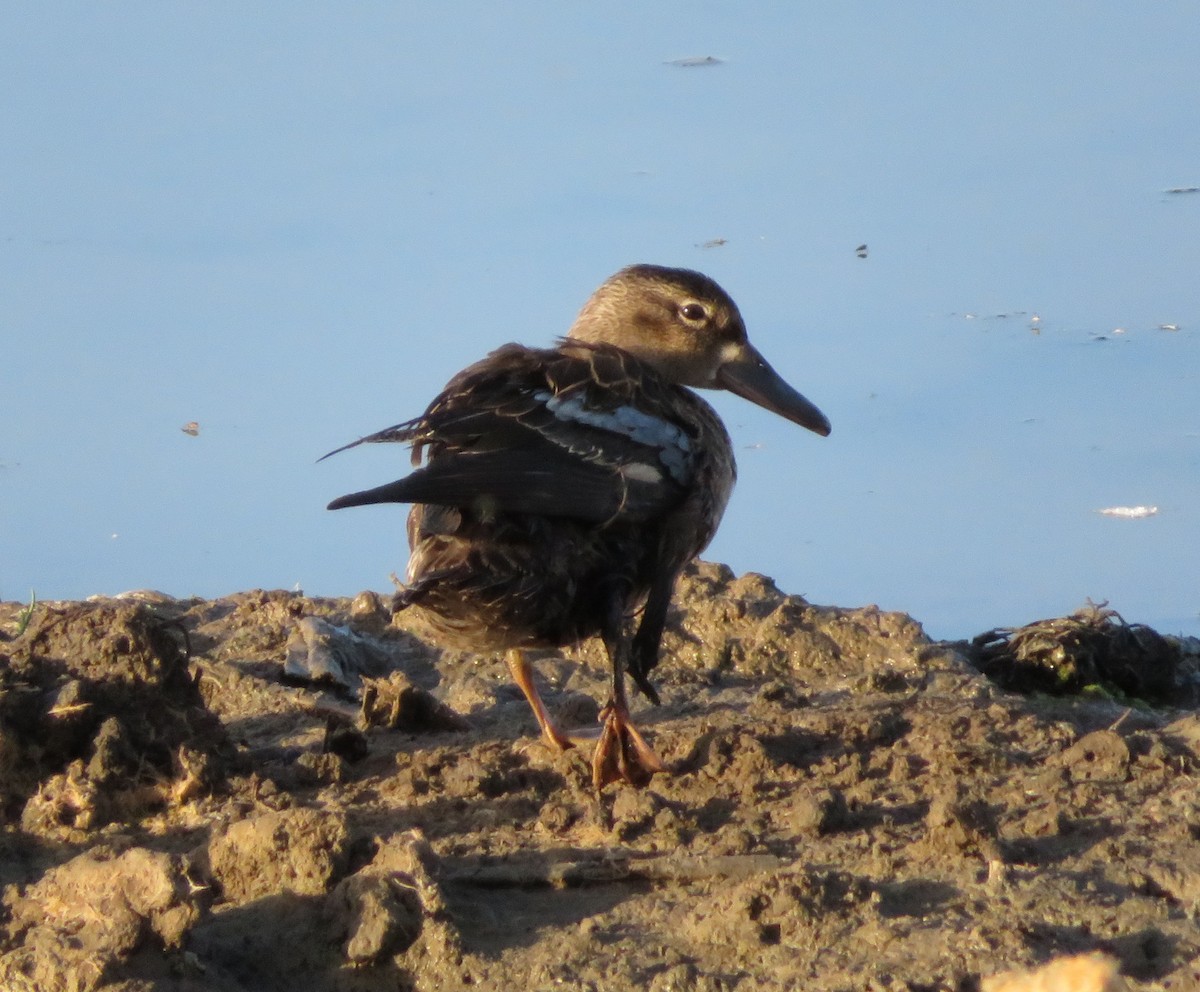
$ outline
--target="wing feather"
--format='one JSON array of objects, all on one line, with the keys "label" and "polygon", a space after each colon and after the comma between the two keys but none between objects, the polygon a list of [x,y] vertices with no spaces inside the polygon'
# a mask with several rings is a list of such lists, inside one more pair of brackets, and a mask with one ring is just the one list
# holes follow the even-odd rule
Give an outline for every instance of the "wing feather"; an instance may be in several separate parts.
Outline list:
[{"label": "wing feather", "polygon": [[427,503],[467,507],[490,513],[514,512],[573,518],[601,523],[619,516],[633,521],[647,519],[677,506],[693,477],[694,461],[687,429],[671,417],[669,387],[628,355],[613,348],[573,343],[554,349],[532,349],[509,344],[457,375],[420,418],[365,437],[337,451],[363,443],[412,442],[418,469],[404,479],[334,500],[330,508],[385,502]]}]

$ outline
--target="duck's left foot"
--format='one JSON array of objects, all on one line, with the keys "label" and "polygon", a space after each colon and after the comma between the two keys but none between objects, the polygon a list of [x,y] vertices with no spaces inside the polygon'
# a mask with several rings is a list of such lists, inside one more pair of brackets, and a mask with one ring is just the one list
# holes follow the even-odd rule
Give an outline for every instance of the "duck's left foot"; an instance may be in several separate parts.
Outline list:
[{"label": "duck's left foot", "polygon": [[667,767],[633,725],[626,708],[610,701],[600,715],[603,725],[593,758],[593,783],[598,791],[611,782],[623,781],[638,789],[647,786],[654,774],[667,772]]}]

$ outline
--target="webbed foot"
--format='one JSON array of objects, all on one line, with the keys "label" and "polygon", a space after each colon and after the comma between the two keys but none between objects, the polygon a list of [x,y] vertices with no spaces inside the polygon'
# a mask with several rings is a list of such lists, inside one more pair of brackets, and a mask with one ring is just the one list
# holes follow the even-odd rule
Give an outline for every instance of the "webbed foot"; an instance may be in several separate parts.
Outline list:
[{"label": "webbed foot", "polygon": [[626,708],[610,701],[601,713],[602,729],[593,757],[593,784],[598,791],[611,782],[623,781],[637,788],[646,787],[654,774],[666,772],[667,767],[633,725]]}]

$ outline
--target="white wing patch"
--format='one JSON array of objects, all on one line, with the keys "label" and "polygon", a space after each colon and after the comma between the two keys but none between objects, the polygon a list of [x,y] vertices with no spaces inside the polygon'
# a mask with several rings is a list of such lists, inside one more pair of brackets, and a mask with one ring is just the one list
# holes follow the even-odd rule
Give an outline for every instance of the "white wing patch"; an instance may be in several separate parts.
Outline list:
[{"label": "white wing patch", "polygon": [[658,484],[663,478],[662,471],[654,466],[645,463],[635,462],[622,467],[621,473],[625,478],[635,481],[652,484]]},{"label": "white wing patch", "polygon": [[[545,390],[535,393],[533,398],[543,404],[557,419],[582,424],[623,436],[637,443],[657,449],[661,461],[672,477],[681,484],[687,484],[691,477],[691,440],[682,428],[661,418],[647,414],[631,406],[623,405],[610,411],[590,409],[585,403],[585,396],[578,394],[558,397]],[[638,478],[640,472],[653,471],[652,466],[643,465],[628,465],[625,471],[633,478]]]}]

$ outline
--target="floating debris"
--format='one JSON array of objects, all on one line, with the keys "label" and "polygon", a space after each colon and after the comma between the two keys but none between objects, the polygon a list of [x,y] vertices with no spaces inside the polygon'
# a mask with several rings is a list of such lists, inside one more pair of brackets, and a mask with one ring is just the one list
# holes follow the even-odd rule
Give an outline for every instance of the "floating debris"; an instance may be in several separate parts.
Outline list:
[{"label": "floating debris", "polygon": [[664,61],[664,64],[684,68],[689,68],[720,65],[724,63],[723,59],[711,55],[707,56],[697,56],[687,57]]},{"label": "floating debris", "polygon": [[702,249],[710,249],[725,246],[728,242],[724,237],[718,237],[706,241],[697,245]]},{"label": "floating debris", "polygon": [[[960,317],[966,320],[1006,320],[1010,318],[1023,317],[1028,317],[1030,312],[1022,310],[1013,310],[986,314],[970,311],[960,313],[958,312],[951,312],[948,316],[955,317]],[[1040,323],[1041,318],[1035,314],[1036,322]]]},{"label": "floating debris", "polygon": [[1116,611],[1090,602],[1069,617],[1040,620],[1019,628],[998,628],[976,636],[970,644],[971,659],[982,672],[1007,690],[1059,694],[1087,693],[1176,705],[1191,705],[1197,689],[1181,670],[1182,655],[1179,646],[1145,625],[1126,623]]},{"label": "floating debris", "polygon": [[1200,192],[1200,186],[1190,186],[1186,187],[1176,187],[1167,189],[1163,192],[1170,194],[1190,194]]},{"label": "floating debris", "polygon": [[191,421],[182,426],[181,429],[184,433],[194,437],[199,435],[200,431],[200,427],[197,421]]},{"label": "floating debris", "polygon": [[1179,325],[1172,323],[1163,323],[1158,325],[1158,329],[1162,331],[1175,332],[1179,332]]},{"label": "floating debris", "polygon": [[1116,506],[1099,509],[1095,511],[1103,515],[1132,519],[1144,518],[1158,514],[1158,506],[1136,505],[1138,506]]},{"label": "floating debris", "polygon": [[866,259],[868,256],[868,245],[864,243],[861,244],[855,249],[857,257],[861,259]]}]

